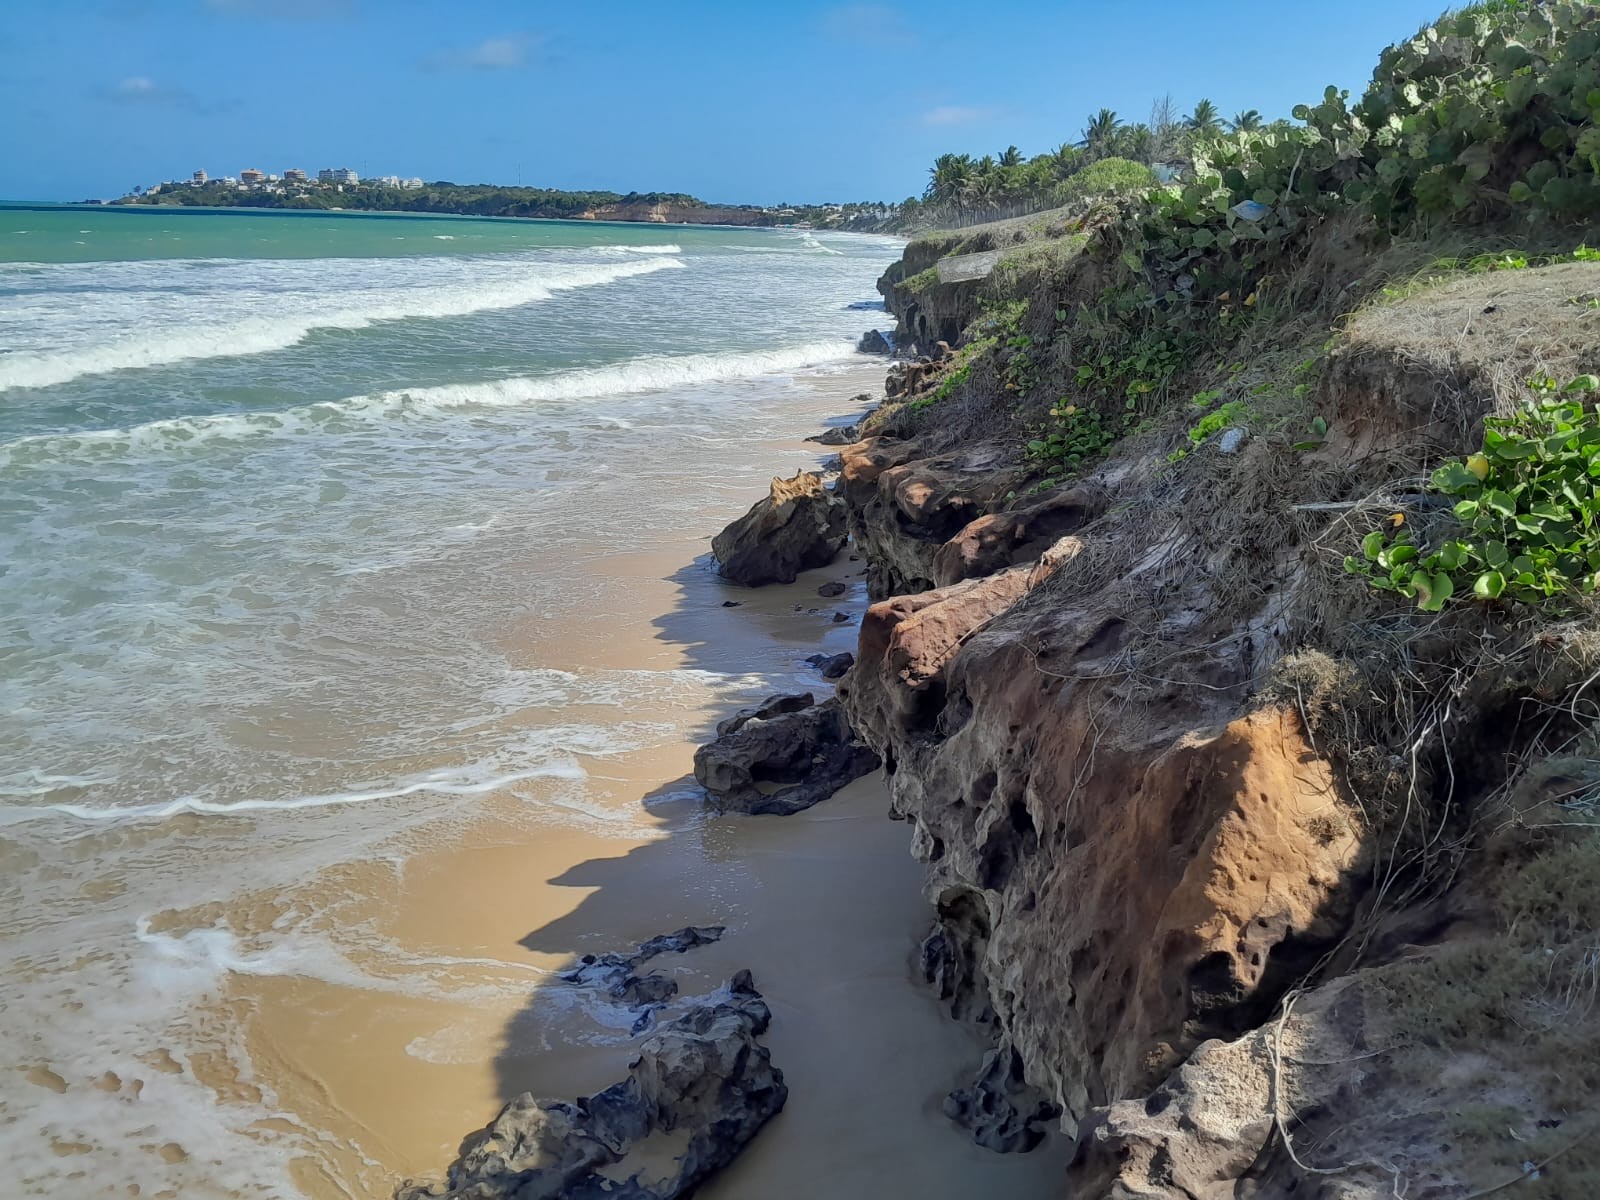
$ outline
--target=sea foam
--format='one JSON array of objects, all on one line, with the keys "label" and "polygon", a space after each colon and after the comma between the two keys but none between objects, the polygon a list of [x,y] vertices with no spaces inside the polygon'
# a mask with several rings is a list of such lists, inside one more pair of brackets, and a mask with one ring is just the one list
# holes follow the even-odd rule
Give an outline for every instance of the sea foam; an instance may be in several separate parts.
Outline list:
[{"label": "sea foam", "polygon": [[481,382],[385,391],[283,410],[195,415],[149,422],[129,427],[28,436],[0,445],[0,469],[129,456],[165,456],[214,442],[321,433],[336,434],[341,421],[381,419],[397,415],[417,417],[470,408],[492,409],[604,398],[793,373],[807,368],[823,368],[850,360],[857,354],[848,340],[813,342],[781,349],[670,356],[645,356],[607,366]]},{"label": "sea foam", "polygon": [[53,814],[91,821],[162,820],[185,813],[214,816],[224,816],[359,804],[425,793],[458,796],[481,795],[528,780],[546,778],[574,781],[587,779],[587,772],[574,763],[558,763],[481,778],[468,778],[453,772],[437,772],[374,789],[295,797],[247,799],[220,803],[191,795],[156,804],[112,806],[59,803],[14,807],[0,806],[0,827]]},{"label": "sea foam", "polygon": [[580,266],[531,263],[514,270],[503,270],[488,278],[470,278],[425,286],[377,287],[356,293],[351,304],[331,304],[320,312],[312,296],[276,293],[263,299],[275,302],[265,306],[300,309],[294,316],[246,316],[224,323],[205,322],[203,305],[177,318],[194,318],[137,340],[123,337],[62,352],[21,351],[0,356],[0,391],[53,386],[85,376],[127,369],[147,368],[194,360],[250,356],[290,348],[317,330],[358,330],[383,321],[450,317],[519,306],[549,299],[554,293],[603,285],[684,265],[674,257],[662,255],[637,261]]}]

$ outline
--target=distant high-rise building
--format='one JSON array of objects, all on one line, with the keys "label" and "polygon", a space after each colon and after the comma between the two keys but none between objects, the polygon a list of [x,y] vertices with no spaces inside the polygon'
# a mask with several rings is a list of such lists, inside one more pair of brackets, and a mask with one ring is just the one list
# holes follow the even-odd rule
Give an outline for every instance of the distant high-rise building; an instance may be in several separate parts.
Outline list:
[{"label": "distant high-rise building", "polygon": [[241,183],[248,185],[253,185],[263,183],[266,177],[264,173],[257,169],[251,168],[242,170],[239,177]]},{"label": "distant high-rise building", "polygon": [[359,177],[355,171],[348,168],[326,168],[319,170],[318,177],[319,182],[337,184],[355,184],[359,182]]},{"label": "distant high-rise building", "polygon": [[400,186],[404,188],[414,190],[424,188],[424,181],[418,177],[412,177],[402,181]]},{"label": "distant high-rise building", "polygon": [[205,169],[200,169],[193,172],[192,181],[196,184],[203,184],[207,182],[208,177]]},{"label": "distant high-rise building", "polygon": [[307,182],[308,177],[304,170],[296,168],[292,168],[284,170],[283,178],[285,182]]}]

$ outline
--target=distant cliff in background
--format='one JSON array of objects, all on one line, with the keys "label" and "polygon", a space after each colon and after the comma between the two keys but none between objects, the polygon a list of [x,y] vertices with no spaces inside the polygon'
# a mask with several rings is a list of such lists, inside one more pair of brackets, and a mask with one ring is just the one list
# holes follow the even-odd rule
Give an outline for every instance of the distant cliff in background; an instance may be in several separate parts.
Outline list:
[{"label": "distant cliff in background", "polygon": [[433,182],[419,188],[400,188],[381,184],[242,186],[224,181],[167,184],[113,201],[120,205],[419,212],[475,216],[731,225],[764,227],[803,224],[814,227],[869,232],[887,228],[895,215],[893,206],[869,203],[798,206],[714,205],[687,194],[654,192],[622,194],[608,191],[563,191],[555,189]]}]

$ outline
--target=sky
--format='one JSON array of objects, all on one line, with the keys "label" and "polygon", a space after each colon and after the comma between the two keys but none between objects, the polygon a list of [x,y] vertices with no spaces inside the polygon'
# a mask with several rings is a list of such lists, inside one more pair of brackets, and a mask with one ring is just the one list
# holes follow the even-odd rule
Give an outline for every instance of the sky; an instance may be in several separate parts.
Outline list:
[{"label": "sky", "polygon": [[683,191],[713,202],[762,204],[894,200],[922,192],[930,161],[942,152],[997,153],[1012,143],[1031,156],[1078,137],[1088,114],[1103,106],[1140,121],[1163,92],[1185,110],[1205,96],[1227,114],[1254,107],[1271,120],[1335,84],[1359,95],[1382,48],[1439,15],[1441,0],[1347,0],[1322,5],[1266,0],[1055,0],[923,0],[905,5],[703,0],[553,4],[546,0],[3,0],[0,16],[0,199],[104,199],[202,168],[214,176],[347,166],[366,174],[577,189]]}]

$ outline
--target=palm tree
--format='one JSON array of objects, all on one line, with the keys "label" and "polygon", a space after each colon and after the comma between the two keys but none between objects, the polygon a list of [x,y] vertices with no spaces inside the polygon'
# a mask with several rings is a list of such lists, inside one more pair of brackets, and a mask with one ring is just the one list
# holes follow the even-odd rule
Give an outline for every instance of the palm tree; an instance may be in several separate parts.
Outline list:
[{"label": "palm tree", "polygon": [[1193,112],[1186,118],[1184,123],[1189,130],[1198,134],[1214,134],[1221,131],[1222,121],[1216,105],[1208,99],[1203,99],[1197,103]]},{"label": "palm tree", "polygon": [[1107,156],[1110,145],[1122,123],[1116,113],[1108,108],[1102,108],[1088,120],[1083,131],[1083,135],[1078,145],[1086,151],[1088,157],[1092,159]]},{"label": "palm tree", "polygon": [[976,205],[987,205],[998,199],[1000,191],[1000,180],[993,171],[975,173],[966,189],[965,198]]},{"label": "palm tree", "polygon": [[1153,159],[1154,137],[1149,127],[1142,123],[1122,126],[1112,139],[1109,149],[1110,154],[1136,162],[1148,162]]},{"label": "palm tree", "polygon": [[998,160],[999,167],[1008,168],[1020,166],[1023,160],[1020,150],[1014,145],[1010,145],[1003,151]]},{"label": "palm tree", "polygon": [[1053,172],[1058,179],[1064,179],[1077,171],[1082,166],[1083,152],[1078,146],[1064,142],[1048,155],[1048,161]]},{"label": "palm tree", "polygon": [[1230,131],[1236,133],[1254,132],[1263,128],[1263,119],[1259,111],[1255,109],[1250,109],[1236,114],[1227,124]]},{"label": "palm tree", "polygon": [[973,174],[973,162],[969,155],[959,155],[947,153],[939,156],[930,169],[930,180],[924,194],[929,201],[960,204]]}]

